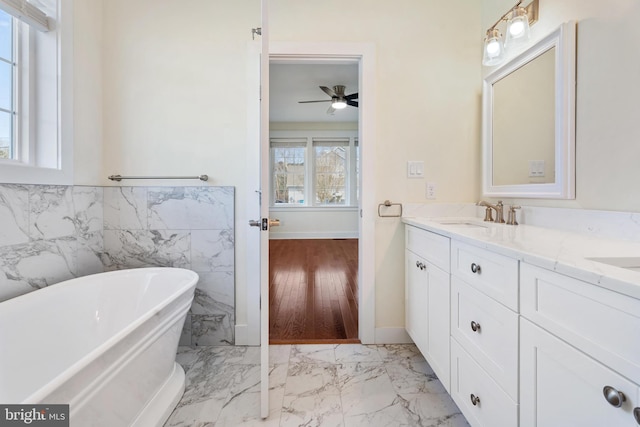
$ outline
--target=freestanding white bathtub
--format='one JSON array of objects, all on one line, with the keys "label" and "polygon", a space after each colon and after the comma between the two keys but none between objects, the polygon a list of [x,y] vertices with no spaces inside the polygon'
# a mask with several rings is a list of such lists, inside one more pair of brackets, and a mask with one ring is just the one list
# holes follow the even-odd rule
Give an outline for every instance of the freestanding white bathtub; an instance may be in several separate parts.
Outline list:
[{"label": "freestanding white bathtub", "polygon": [[186,314],[190,307],[198,278],[197,274],[188,270],[172,268],[145,268],[102,273],[71,280],[0,303],[0,403],[42,404],[61,403],[70,405],[71,426],[156,426],[165,422],[184,392],[184,371],[175,361],[177,346]]}]

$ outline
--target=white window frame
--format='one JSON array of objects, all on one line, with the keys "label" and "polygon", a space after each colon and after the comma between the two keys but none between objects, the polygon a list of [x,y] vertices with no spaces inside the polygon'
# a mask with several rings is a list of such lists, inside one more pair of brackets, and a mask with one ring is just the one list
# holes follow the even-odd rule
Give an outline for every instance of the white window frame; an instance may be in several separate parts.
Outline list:
[{"label": "white window frame", "polygon": [[[11,104],[8,110],[3,108],[1,113],[10,115],[11,136],[10,151],[12,155],[11,159],[14,158],[18,155],[17,150],[16,141],[18,133],[17,112],[18,107],[17,96],[17,86],[18,82],[17,73],[18,68],[17,63],[18,29],[15,18],[12,18],[12,24],[11,28],[12,38],[10,58],[3,58],[1,63],[8,64],[11,68],[12,83]],[[8,13],[7,15],[11,17]]]},{"label": "white window frame", "polygon": [[[308,163],[309,156],[308,139],[305,137],[281,137],[279,138],[271,137],[270,150],[270,196],[271,194],[270,206],[285,207],[298,207],[305,206],[308,197],[309,175],[307,172],[309,166]],[[292,148],[304,148],[304,194],[305,204],[293,203],[275,203],[276,191],[274,179],[275,174],[274,167],[275,161],[274,148],[283,148],[287,146],[288,145]]]},{"label": "white window frame", "polygon": [[16,130],[17,142],[15,146],[16,159],[0,159],[0,183],[69,185],[73,184],[73,18],[72,0],[56,0],[56,10],[46,11],[49,16],[49,31],[45,32],[36,29],[22,22],[18,26],[18,42],[20,46],[15,58],[18,63],[18,95],[17,106],[18,116]]},{"label": "white window frame", "polygon": [[[273,151],[271,151],[270,176],[271,199],[269,204],[272,211],[277,211],[278,209],[289,210],[299,209],[304,210],[319,209],[351,210],[359,206],[358,193],[357,159],[356,152],[358,148],[358,130],[316,131],[301,130],[299,131],[270,131],[270,138],[275,140],[282,139],[306,139],[305,162],[305,204],[285,203],[275,203],[275,186],[273,180]],[[347,152],[347,178],[345,184],[347,196],[345,204],[320,204],[315,201],[316,178],[315,167],[315,150],[313,142],[323,140],[336,140],[349,138],[349,148]]]}]

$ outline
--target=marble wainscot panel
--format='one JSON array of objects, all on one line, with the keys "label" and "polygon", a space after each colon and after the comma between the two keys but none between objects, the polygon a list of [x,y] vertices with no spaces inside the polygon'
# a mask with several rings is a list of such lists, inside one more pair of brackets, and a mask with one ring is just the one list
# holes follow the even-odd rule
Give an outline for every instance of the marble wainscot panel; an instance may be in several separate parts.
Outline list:
[{"label": "marble wainscot panel", "polygon": [[100,258],[103,247],[103,192],[101,187],[29,185],[0,185],[0,301],[72,278],[101,272],[103,268]]},{"label": "marble wainscot panel", "polygon": [[103,261],[106,270],[151,266],[166,266],[186,268],[196,271],[200,277],[191,311],[181,337],[181,345],[233,345],[235,317],[234,289],[234,187],[110,187],[105,189],[104,222],[104,238],[105,246]]}]

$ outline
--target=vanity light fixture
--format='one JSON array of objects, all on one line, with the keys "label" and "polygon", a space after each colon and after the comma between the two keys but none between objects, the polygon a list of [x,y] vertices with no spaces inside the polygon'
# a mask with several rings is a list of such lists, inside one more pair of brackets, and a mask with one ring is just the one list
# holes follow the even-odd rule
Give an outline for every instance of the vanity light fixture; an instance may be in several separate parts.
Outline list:
[{"label": "vanity light fixture", "polygon": [[[487,30],[484,44],[483,65],[488,66],[492,66],[497,65],[503,61],[505,56],[505,50],[517,45],[525,43],[529,40],[530,26],[538,20],[538,14],[539,0],[534,0],[526,7],[521,6],[522,0],[519,0],[517,4],[508,11],[494,24]],[[506,30],[506,39],[504,42],[502,36],[497,26],[504,21],[507,21]]]}]

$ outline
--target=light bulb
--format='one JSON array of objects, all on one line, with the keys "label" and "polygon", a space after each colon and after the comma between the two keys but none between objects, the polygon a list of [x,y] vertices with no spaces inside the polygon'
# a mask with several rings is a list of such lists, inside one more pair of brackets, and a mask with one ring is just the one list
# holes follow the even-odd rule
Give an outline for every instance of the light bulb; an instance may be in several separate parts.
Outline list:
[{"label": "light bulb", "polygon": [[509,32],[512,37],[515,38],[519,37],[523,35],[525,26],[521,19],[517,21],[514,21],[509,28]]},{"label": "light bulb", "polygon": [[486,50],[489,57],[494,57],[500,54],[501,49],[500,44],[497,40],[491,40],[487,43]]}]

